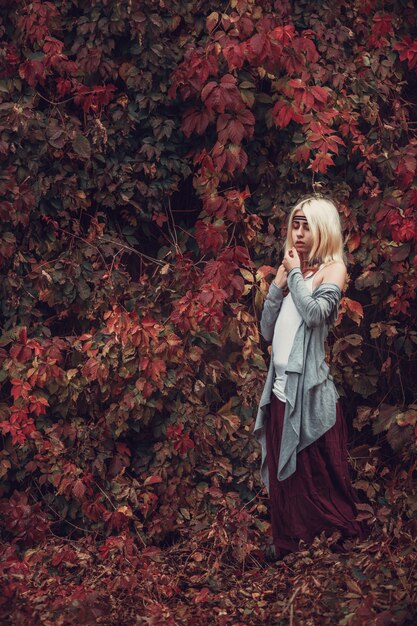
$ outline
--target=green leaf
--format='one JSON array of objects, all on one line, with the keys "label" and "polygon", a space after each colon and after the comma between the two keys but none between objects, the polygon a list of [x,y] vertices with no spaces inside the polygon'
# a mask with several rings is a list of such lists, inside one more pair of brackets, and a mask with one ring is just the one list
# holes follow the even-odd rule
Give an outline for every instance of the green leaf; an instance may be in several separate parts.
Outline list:
[{"label": "green leaf", "polygon": [[88,140],[85,136],[80,133],[78,133],[75,138],[72,142],[72,146],[75,152],[81,157],[87,159],[91,158],[91,148],[90,144]]}]

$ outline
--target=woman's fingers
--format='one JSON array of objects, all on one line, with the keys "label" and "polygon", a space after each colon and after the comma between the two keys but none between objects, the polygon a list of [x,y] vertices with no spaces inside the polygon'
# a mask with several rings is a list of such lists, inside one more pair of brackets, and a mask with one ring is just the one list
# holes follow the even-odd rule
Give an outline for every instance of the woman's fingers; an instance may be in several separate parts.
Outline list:
[{"label": "woman's fingers", "polygon": [[285,286],[286,282],[287,275],[287,271],[282,263],[278,268],[277,273],[276,271],[275,283],[279,286]]},{"label": "woman's fingers", "polygon": [[298,252],[296,248],[292,248],[292,252],[293,252],[292,256],[293,260],[298,264],[296,265],[300,265],[300,258]]},{"label": "woman's fingers", "polygon": [[286,270],[288,272],[295,267],[299,267],[300,265],[300,259],[297,250],[294,248],[290,248],[285,254],[284,256],[283,263]]},{"label": "woman's fingers", "polygon": [[290,254],[290,250],[287,250],[287,251],[284,256],[283,261],[283,265],[286,271],[290,270],[289,269],[289,265],[291,260]]}]

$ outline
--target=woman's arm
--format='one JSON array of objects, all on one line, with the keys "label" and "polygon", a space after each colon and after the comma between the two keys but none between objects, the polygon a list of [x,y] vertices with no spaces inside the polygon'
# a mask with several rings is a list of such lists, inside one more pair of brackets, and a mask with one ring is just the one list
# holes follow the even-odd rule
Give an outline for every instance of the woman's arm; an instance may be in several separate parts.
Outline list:
[{"label": "woman's arm", "polygon": [[270,285],[269,289],[263,308],[260,323],[260,327],[261,333],[264,339],[269,342],[272,341],[276,319],[277,319],[283,298],[283,292],[282,288],[276,285],[274,280]]},{"label": "woman's arm", "polygon": [[[326,321],[340,301],[341,295],[341,288],[335,283],[331,283],[330,288],[320,295],[316,295],[310,293],[302,275],[300,267],[294,267],[289,273],[287,279],[292,298],[296,307],[307,326],[312,327],[318,326]],[[328,280],[321,285],[328,285]]]},{"label": "woman's arm", "polygon": [[329,285],[328,289],[316,296],[310,293],[305,284],[300,265],[301,264],[297,249],[294,247],[286,251],[283,261],[283,264],[288,273],[287,280],[289,288],[291,292],[292,298],[300,314],[307,326],[312,327],[324,323],[339,303],[341,296],[341,289],[344,284],[346,276],[346,269],[344,263],[335,263],[323,269],[323,281],[321,285]]}]

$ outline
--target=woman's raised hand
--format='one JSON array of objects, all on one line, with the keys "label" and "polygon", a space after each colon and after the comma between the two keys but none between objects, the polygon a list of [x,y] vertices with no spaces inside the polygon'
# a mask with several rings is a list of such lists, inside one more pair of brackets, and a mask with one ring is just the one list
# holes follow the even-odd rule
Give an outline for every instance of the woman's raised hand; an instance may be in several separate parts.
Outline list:
[{"label": "woman's raised hand", "polygon": [[287,272],[283,264],[281,264],[278,269],[275,277],[274,280],[275,285],[282,288],[285,288],[287,283]]},{"label": "woman's raised hand", "polygon": [[296,267],[301,267],[301,263],[299,255],[296,248],[295,247],[288,249],[285,254],[283,260],[283,265],[287,273]]}]

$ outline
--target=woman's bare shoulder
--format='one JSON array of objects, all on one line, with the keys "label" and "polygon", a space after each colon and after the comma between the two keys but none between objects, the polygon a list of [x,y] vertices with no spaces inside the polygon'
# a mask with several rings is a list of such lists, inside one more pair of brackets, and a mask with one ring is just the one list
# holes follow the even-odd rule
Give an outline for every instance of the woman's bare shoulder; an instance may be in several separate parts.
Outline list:
[{"label": "woman's bare shoulder", "polygon": [[333,283],[338,285],[341,290],[343,290],[345,286],[347,275],[347,269],[345,264],[341,261],[335,261],[323,267],[322,274],[322,283]]}]

